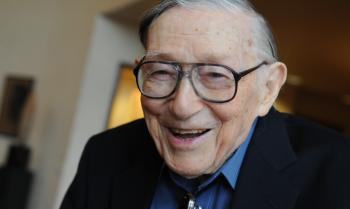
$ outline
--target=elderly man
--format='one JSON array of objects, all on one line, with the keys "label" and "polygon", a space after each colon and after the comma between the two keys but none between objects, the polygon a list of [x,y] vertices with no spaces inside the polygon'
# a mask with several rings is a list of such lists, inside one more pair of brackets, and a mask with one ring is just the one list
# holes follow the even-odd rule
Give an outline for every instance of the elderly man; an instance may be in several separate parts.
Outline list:
[{"label": "elderly man", "polygon": [[141,101],[145,118],[95,136],[88,143],[82,156],[77,174],[62,204],[61,209],[139,209],[143,208],[160,209],[302,209],[350,209],[350,141],[331,131],[301,119],[277,112],[272,106],[286,78],[287,70],[285,65],[277,60],[276,49],[272,35],[263,17],[257,13],[246,0],[165,0],[147,13],[141,22],[140,37],[146,51],[145,56],[139,61],[134,71],[138,86],[142,94]]}]

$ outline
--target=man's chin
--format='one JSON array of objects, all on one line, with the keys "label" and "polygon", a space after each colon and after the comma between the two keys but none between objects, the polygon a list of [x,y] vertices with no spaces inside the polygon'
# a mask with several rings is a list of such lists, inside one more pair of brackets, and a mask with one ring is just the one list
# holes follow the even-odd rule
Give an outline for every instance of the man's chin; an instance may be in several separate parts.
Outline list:
[{"label": "man's chin", "polygon": [[171,170],[179,175],[188,179],[191,179],[196,178],[205,174],[209,174],[210,172],[208,171],[209,169],[198,166],[198,164],[185,164],[187,165],[180,166],[176,166],[168,165]]}]

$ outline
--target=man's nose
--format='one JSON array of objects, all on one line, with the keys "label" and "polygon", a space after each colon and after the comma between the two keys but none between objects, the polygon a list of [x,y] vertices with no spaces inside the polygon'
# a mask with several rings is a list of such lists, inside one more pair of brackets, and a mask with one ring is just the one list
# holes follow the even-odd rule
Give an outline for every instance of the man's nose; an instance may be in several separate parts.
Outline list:
[{"label": "man's nose", "polygon": [[170,99],[171,99],[169,107],[172,114],[178,119],[185,120],[189,118],[197,113],[202,109],[204,104],[203,103],[202,99],[196,94],[194,89],[193,88],[189,79],[184,77],[180,82],[179,85],[174,94]]}]

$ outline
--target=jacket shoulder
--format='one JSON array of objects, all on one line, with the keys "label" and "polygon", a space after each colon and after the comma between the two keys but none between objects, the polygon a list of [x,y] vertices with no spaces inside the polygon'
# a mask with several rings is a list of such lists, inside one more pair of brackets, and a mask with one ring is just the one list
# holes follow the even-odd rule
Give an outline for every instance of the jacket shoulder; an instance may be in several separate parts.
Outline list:
[{"label": "jacket shoulder", "polygon": [[350,139],[345,136],[334,130],[314,122],[304,118],[293,116],[289,114],[281,113],[281,116],[284,121],[289,137],[291,143],[294,149],[303,148],[312,148],[316,149],[318,148],[322,149],[327,148],[327,150],[332,150],[332,148],[338,150],[344,148],[350,149]]},{"label": "jacket shoulder", "polygon": [[304,199],[313,202],[312,204],[318,204],[317,208],[341,208],[345,205],[350,206],[348,189],[350,185],[350,139],[333,130],[308,120],[283,113],[282,117],[285,122],[290,142],[297,157],[296,164],[288,169],[294,170],[293,174],[299,174],[289,178],[300,188],[302,188],[300,195],[300,200]]},{"label": "jacket shoulder", "polygon": [[[119,144],[119,145],[128,143],[133,144],[144,143],[144,140],[140,139],[149,137],[149,135],[144,119],[140,119],[133,121],[123,125],[107,130],[92,136],[88,143],[97,144],[106,144],[111,145],[111,143],[115,144]],[[134,139],[132,140],[129,139]]]},{"label": "jacket shoulder", "polygon": [[147,129],[144,119],[140,119],[129,123],[103,132],[95,135],[90,138],[84,150],[84,153],[89,156],[92,156],[90,162],[99,168],[100,166],[102,171],[108,167],[104,166],[107,164],[115,165],[118,170],[124,169],[126,167],[131,166],[135,163],[139,163],[141,159],[152,157],[157,157],[157,152],[155,148],[152,140]]},{"label": "jacket shoulder", "polygon": [[110,199],[114,189],[114,185],[116,178],[131,168],[136,167],[141,164],[150,164],[154,162],[158,162],[157,152],[149,135],[144,120],[141,119],[103,132],[95,135],[91,137],[85,147],[79,163],[78,169],[74,179],[67,192],[60,208],[62,209],[87,208],[109,208]]}]

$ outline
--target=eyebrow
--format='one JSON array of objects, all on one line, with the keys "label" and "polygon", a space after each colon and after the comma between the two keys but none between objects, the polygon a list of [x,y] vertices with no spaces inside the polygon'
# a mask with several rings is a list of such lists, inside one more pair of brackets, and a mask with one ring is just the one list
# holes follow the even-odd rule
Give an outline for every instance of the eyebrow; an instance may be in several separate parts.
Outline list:
[{"label": "eyebrow", "polygon": [[169,53],[155,52],[147,52],[144,57],[146,59],[156,59],[167,60],[171,60],[175,61],[174,56]]}]

